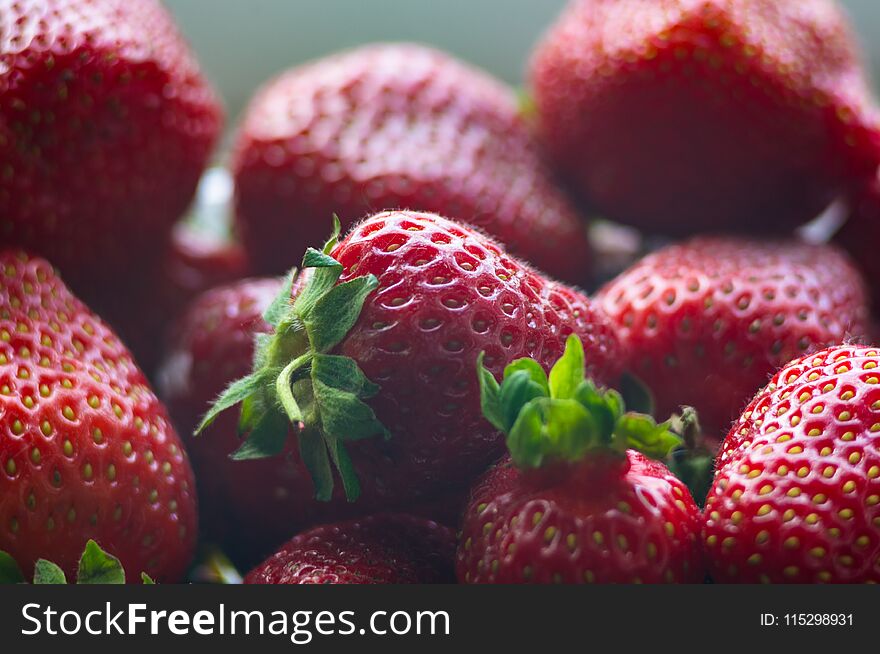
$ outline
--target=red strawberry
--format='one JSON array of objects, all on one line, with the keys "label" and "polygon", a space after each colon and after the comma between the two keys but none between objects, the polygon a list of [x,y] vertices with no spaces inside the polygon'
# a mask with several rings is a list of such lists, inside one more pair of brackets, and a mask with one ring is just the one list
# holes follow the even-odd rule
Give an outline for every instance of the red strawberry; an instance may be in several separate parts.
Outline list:
[{"label": "red strawberry", "polygon": [[20,245],[44,255],[63,270],[74,289],[88,299],[111,296],[144,267],[154,271],[168,242],[171,227],[187,206],[220,129],[222,117],[218,101],[166,10],[155,0],[4,0],[0,12],[0,241]]},{"label": "red strawberry", "polygon": [[119,559],[132,576],[144,572],[159,580],[176,581],[183,573],[194,551],[197,526],[194,480],[187,458],[163,408],[148,386],[147,381],[110,329],[69,292],[46,261],[6,250],[0,254],[0,411],[0,551],[9,552],[23,568],[30,569],[38,557],[52,560],[72,579],[85,544],[92,538]]},{"label": "red strawberry", "polygon": [[[186,442],[199,481],[201,522],[209,538],[223,544],[224,551],[241,561],[259,560],[296,530],[315,524],[360,515],[371,508],[363,502],[348,503],[339,489],[330,503],[315,501],[311,479],[292,442],[280,458],[233,462],[229,457],[241,444],[235,415],[231,412],[219,416],[204,435]],[[282,280],[274,278],[245,280],[209,291],[197,299],[181,317],[159,375],[159,389],[175,424],[182,433],[192,433],[209,405],[229,383],[248,373],[252,366],[254,335],[272,331],[261,316],[282,287]],[[464,503],[464,492],[446,494],[423,504],[414,504],[405,497],[399,507],[414,515],[426,516],[445,524],[456,524]],[[299,277],[291,293],[295,295],[305,280]]]},{"label": "red strawberry", "polygon": [[489,232],[516,253],[546,272],[577,283],[586,280],[590,256],[584,225],[559,190],[555,188],[519,113],[515,94],[501,83],[441,52],[417,45],[379,44],[354,50],[293,69],[268,84],[252,102],[238,136],[234,156],[238,228],[259,273],[280,274],[290,265],[290,254],[300,255],[308,245],[320,242],[334,212],[348,225],[377,209],[408,208],[456,216]]},{"label": "red strawberry", "polygon": [[848,177],[872,175],[880,159],[878,118],[848,21],[832,0],[574,0],[536,50],[531,66],[531,81],[541,135],[559,170],[581,196],[608,217],[651,231],[676,235],[698,231],[784,233],[818,215],[835,197]]},{"label": "red strawberry", "polygon": [[597,298],[617,327],[626,367],[648,385],[655,397],[659,415],[665,415],[685,404],[696,407],[706,436],[718,442],[748,399],[763,385],[772,372],[795,356],[865,333],[867,316],[866,300],[861,279],[846,257],[833,248],[789,242],[761,242],[724,238],[700,238],[668,247],[647,257],[604,287]]},{"label": "red strawberry", "polygon": [[699,511],[686,487],[662,465],[627,447],[637,447],[654,456],[664,456],[679,440],[648,417],[625,412],[620,396],[613,391],[600,391],[583,377],[584,353],[578,338],[571,336],[564,355],[547,376],[535,362],[527,359],[510,364],[500,387],[488,370],[481,373],[483,404],[488,420],[507,433],[512,460],[495,467],[476,486],[465,514],[457,560],[457,578],[466,583],[565,583],[700,582],[704,577],[699,541]]},{"label": "red strawberry", "polygon": [[880,276],[880,258],[873,249],[880,238],[880,174],[869,180],[851,194],[848,205],[849,215],[845,223],[835,237],[835,242],[845,248],[863,273],[865,279],[869,282],[873,309],[880,309],[880,284],[876,281]]},{"label": "red strawberry", "polygon": [[587,372],[603,382],[617,379],[617,344],[605,319],[580,292],[546,279],[503,252],[497,244],[474,229],[435,215],[401,211],[377,214],[356,227],[340,244],[334,236],[321,253],[310,248],[302,264],[314,273],[291,304],[289,291],[281,294],[267,312],[267,322],[275,327],[274,335],[259,339],[253,374],[232,384],[211,410],[202,425],[208,425],[221,412],[243,401],[241,429],[251,434],[235,456],[240,459],[272,455],[285,449],[290,422],[294,424],[300,455],[314,477],[319,499],[330,499],[334,483],[331,463],[337,469],[349,500],[363,493],[365,506],[393,506],[405,500],[411,503],[466,485],[501,453],[499,434],[482,419],[473,369],[479,352],[485,351],[488,368],[499,373],[509,361],[528,354],[547,366],[562,352],[564,339],[573,332],[583,339],[590,353]]},{"label": "red strawberry", "polygon": [[381,514],[354,521],[319,526],[296,536],[244,578],[245,584],[395,584],[450,583],[454,581],[453,562],[455,547],[455,531],[430,521],[401,514]]},{"label": "red strawberry", "polygon": [[718,460],[716,477],[706,505],[703,534],[712,576],[718,582],[830,582],[835,583],[880,582],[880,384],[880,351],[860,346],[838,346],[792,361],[774,375],[767,387],[758,393],[728,435]]}]

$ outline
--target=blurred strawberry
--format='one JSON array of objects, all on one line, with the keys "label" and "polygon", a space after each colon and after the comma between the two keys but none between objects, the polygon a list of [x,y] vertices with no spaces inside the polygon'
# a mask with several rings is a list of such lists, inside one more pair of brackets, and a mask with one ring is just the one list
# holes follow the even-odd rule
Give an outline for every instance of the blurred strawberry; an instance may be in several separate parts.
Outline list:
[{"label": "blurred strawberry", "polygon": [[880,160],[878,116],[862,67],[855,38],[840,8],[831,0],[574,0],[537,48],[529,71],[541,135],[558,169],[582,199],[607,217],[656,233],[684,235],[695,231],[785,233],[817,216],[851,179],[871,175]]},{"label": "blurred strawberry", "polygon": [[139,293],[138,285],[152,282],[166,251],[172,226],[186,208],[221,127],[223,111],[168,12],[155,0],[3,0],[0,4],[0,240],[25,247],[44,256],[61,269],[74,290],[101,312],[116,305],[116,299]]},{"label": "blurred strawberry", "polygon": [[552,181],[519,114],[516,95],[499,81],[440,52],[418,45],[378,44],[347,52],[290,70],[265,86],[251,103],[237,137],[233,159],[236,188],[237,225],[257,273],[281,274],[301,258],[307,246],[322,242],[335,212],[347,227],[368,214],[384,209],[408,208],[452,216],[481,228],[502,242],[512,252],[554,276],[578,283],[586,281],[590,255],[584,224]]}]

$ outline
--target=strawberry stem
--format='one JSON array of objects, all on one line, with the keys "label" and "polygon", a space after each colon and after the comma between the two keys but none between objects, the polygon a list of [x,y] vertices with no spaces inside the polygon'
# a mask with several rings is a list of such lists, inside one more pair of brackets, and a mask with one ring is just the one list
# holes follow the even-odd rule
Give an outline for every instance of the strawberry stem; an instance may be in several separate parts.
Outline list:
[{"label": "strawberry stem", "polygon": [[275,330],[273,334],[257,336],[253,374],[234,383],[215,401],[196,433],[203,431],[219,413],[241,403],[239,430],[247,439],[231,457],[237,460],[262,458],[282,453],[289,434],[296,434],[301,456],[312,477],[316,498],[327,501],[332,497],[335,467],[349,501],[357,500],[360,489],[354,466],[345,448],[345,442],[389,433],[364,401],[374,396],[380,389],[367,379],[353,359],[330,354],[357,321],[367,296],[378,286],[378,280],[371,274],[339,283],[343,265],[329,255],[338,240],[340,222],[334,217],[334,232],[321,251],[309,248],[301,266],[311,274],[294,301],[290,296],[295,272],[289,275],[280,294],[265,312],[264,318]]},{"label": "strawberry stem", "polygon": [[507,445],[514,464],[521,468],[539,468],[550,463],[579,461],[593,452],[614,452],[623,455],[627,449],[636,449],[653,458],[662,459],[682,440],[670,430],[670,423],[657,424],[650,416],[626,411],[622,397],[613,389],[599,389],[585,377],[585,362],[583,346],[578,336],[572,335],[567,339],[564,353],[547,375],[538,363],[530,359],[520,359],[507,366],[500,385],[483,365],[483,355],[478,358],[478,371],[484,415],[494,426],[507,435]]}]

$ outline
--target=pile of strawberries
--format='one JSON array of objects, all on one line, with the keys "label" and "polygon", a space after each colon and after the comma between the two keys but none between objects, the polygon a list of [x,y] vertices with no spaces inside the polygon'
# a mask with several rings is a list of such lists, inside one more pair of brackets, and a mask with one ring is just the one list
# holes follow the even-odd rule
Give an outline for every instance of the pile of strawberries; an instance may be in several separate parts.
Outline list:
[{"label": "pile of strawberries", "polygon": [[[879,299],[880,112],[872,99],[851,28],[834,0],[574,0],[538,44],[529,63],[527,101],[491,75],[416,43],[369,45],[292,69],[262,87],[237,128],[228,166],[235,186],[230,234],[205,233],[181,221],[224,125],[220,103],[165,9],[155,0],[0,0],[0,581],[56,583],[113,568],[103,579],[165,582],[230,578],[228,556],[252,583],[440,583],[880,582],[880,348],[872,345],[871,298]],[[629,227],[643,254],[611,279],[602,277],[620,248],[587,226],[597,216]]]}]

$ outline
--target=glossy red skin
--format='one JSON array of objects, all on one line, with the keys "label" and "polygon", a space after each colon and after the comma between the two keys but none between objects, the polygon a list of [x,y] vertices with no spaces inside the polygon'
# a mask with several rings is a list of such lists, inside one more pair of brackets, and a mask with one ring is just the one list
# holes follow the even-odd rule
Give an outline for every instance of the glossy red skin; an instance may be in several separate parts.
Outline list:
[{"label": "glossy red skin", "polygon": [[646,383],[655,397],[657,417],[665,417],[685,404],[696,407],[706,438],[719,444],[744,405],[776,369],[796,356],[867,333],[867,300],[860,276],[846,256],[835,248],[788,242],[757,242],[728,238],[700,237],[659,251],[643,259],[600,290],[597,301],[614,322],[627,368]]},{"label": "glossy red skin", "polygon": [[499,378],[508,362],[530,356],[547,369],[561,356],[567,336],[573,332],[583,340],[589,376],[602,385],[613,385],[619,376],[620,349],[606,317],[580,291],[552,281],[505,254],[499,245],[472,228],[432,214],[403,211],[380,213],[359,224],[331,253],[344,267],[339,283],[367,274],[376,274],[380,287],[368,296],[358,321],[333,352],[353,358],[368,378],[380,386],[380,393],[368,402],[392,436],[387,440],[375,438],[347,444],[358,474],[380,501],[413,500],[438,488],[463,488],[504,452],[504,438],[487,423],[481,412],[476,371],[477,356],[485,351],[484,365]]},{"label": "glossy red skin", "polygon": [[880,156],[878,118],[853,35],[841,10],[833,0],[573,0],[536,49],[530,67],[531,87],[537,109],[539,132],[558,171],[567,179],[573,192],[603,216],[652,232],[680,236],[698,232],[785,233],[817,216],[851,179],[873,175]]},{"label": "glossy red skin", "polygon": [[[158,375],[160,393],[179,431],[186,435],[185,442],[199,481],[201,525],[208,540],[223,544],[225,553],[242,562],[253,564],[266,556],[295,531],[323,522],[337,521],[392,507],[386,502],[370,502],[369,498],[353,503],[347,502],[339,489],[331,502],[315,501],[311,478],[300,460],[294,436],[281,456],[266,459],[234,462],[228,456],[242,444],[237,429],[238,414],[234,411],[223,413],[199,438],[190,436],[211,403],[227,385],[251,371],[254,335],[271,331],[262,318],[262,313],[281,289],[281,280],[277,278],[253,278],[210,290],[191,303],[178,322]],[[465,502],[464,491],[451,490],[421,503],[415,503],[409,498],[399,498],[397,508],[455,527]],[[294,287],[296,293],[304,281],[298,279]]]},{"label": "glossy red skin", "polygon": [[875,313],[880,306],[880,285],[876,280],[880,279],[880,260],[875,251],[875,246],[880,240],[880,177],[875,176],[853,191],[850,196],[848,206],[849,215],[847,221],[835,236],[834,241],[846,250],[858,266],[869,285],[869,291]]},{"label": "glossy red skin", "polygon": [[704,568],[699,539],[700,513],[685,485],[660,464],[630,450],[625,457],[599,456],[593,459],[523,473],[507,460],[488,472],[474,488],[464,519],[456,561],[457,578],[463,583],[702,583]]},{"label": "glossy red skin", "polygon": [[0,257],[0,372],[0,549],[11,554],[28,577],[37,557],[55,562],[74,580],[78,561],[88,538],[120,559],[132,582],[145,572],[158,581],[178,582],[192,557],[198,532],[194,477],[184,450],[163,408],[127,351],[110,329],[68,290],[45,260],[6,250]]},{"label": "glossy red skin", "polygon": [[434,522],[402,514],[380,514],[353,521],[319,526],[296,536],[245,577],[244,584],[413,584],[454,582],[453,563],[455,548],[455,532]]},{"label": "glossy red skin", "polygon": [[880,408],[880,351],[860,346],[837,346],[794,361],[775,374],[767,387],[758,393],[728,435],[718,459],[716,477],[705,507],[703,535],[712,578],[718,582],[833,583],[880,582]]},{"label": "glossy red skin", "polygon": [[377,210],[407,208],[453,216],[485,229],[514,253],[554,276],[576,283],[586,282],[591,258],[584,224],[552,179],[522,118],[514,92],[499,81],[440,52],[415,44],[376,44],[326,58],[288,71],[265,86],[251,103],[238,134],[233,156],[237,226],[258,273],[281,274],[309,247],[325,241],[333,213],[338,214],[345,228]]},{"label": "glossy red skin", "polygon": [[64,272],[66,281],[91,305],[99,298],[114,297],[120,278],[132,283],[137,275],[149,280],[164,252],[173,226],[190,201],[203,168],[221,128],[223,111],[167,11],[155,0],[5,0],[0,17],[0,240],[44,255]]}]

